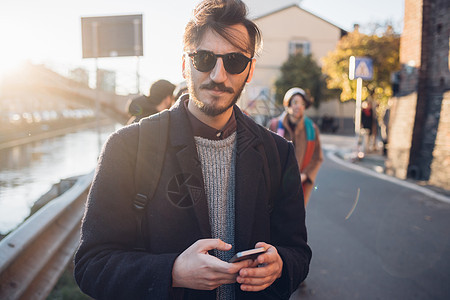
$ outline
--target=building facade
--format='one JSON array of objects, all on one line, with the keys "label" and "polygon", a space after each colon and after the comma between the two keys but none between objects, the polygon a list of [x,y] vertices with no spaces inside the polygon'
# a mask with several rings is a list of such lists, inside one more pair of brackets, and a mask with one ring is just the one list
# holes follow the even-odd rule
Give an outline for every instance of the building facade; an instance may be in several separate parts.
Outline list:
[{"label": "building facade", "polygon": [[[295,4],[274,11],[254,19],[253,21],[258,25],[262,32],[263,38],[263,47],[259,57],[257,57],[255,73],[251,82],[247,85],[245,95],[241,98],[240,107],[247,108],[252,101],[273,101],[274,89],[274,84],[280,73],[280,69],[283,63],[287,61],[289,55],[301,52],[306,55],[311,54],[316,61],[321,65],[321,59],[327,55],[329,51],[334,50],[337,43],[346,31],[335,25],[309,12]],[[260,102],[259,109],[265,109],[269,113],[270,107],[267,103],[261,104]]]}]

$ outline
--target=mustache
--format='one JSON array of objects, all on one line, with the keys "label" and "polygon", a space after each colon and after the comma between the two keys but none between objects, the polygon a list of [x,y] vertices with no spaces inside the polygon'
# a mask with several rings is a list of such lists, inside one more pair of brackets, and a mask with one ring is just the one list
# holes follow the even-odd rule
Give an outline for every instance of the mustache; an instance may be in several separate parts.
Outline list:
[{"label": "mustache", "polygon": [[234,92],[233,88],[225,86],[225,84],[221,83],[217,83],[213,81],[210,82],[205,84],[201,84],[200,89],[212,90],[216,89],[220,91],[230,93],[234,93]]}]

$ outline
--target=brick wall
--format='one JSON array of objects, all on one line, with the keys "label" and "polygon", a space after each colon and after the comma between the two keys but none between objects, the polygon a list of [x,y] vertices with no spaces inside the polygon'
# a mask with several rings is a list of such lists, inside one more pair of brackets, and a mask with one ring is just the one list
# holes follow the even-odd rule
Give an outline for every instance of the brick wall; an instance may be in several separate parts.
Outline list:
[{"label": "brick wall", "polygon": [[450,190],[450,83],[449,60],[450,8],[450,0],[405,0],[404,30],[401,37],[400,54],[400,59],[402,66],[400,88],[398,97],[393,99],[394,105],[391,112],[388,151],[387,172],[401,178],[409,177],[426,181],[430,184],[445,188]]},{"label": "brick wall", "polygon": [[431,15],[429,21],[428,42],[430,46],[431,55],[428,56],[428,60],[429,68],[427,76],[429,81],[428,86],[434,90],[442,92],[450,89],[450,76],[448,59],[449,61],[449,47],[450,39],[449,41],[450,29],[450,1],[446,0],[432,0],[430,5]]},{"label": "brick wall", "polygon": [[400,94],[407,94],[417,90],[419,69],[421,65],[421,55],[422,47],[421,49],[422,33],[422,18],[423,20],[422,12],[423,0],[405,0],[404,28],[400,40],[400,62],[402,66],[401,74],[400,91],[399,89]]},{"label": "brick wall", "polygon": [[431,165],[431,173],[429,181],[430,184],[450,190],[450,92],[446,92],[443,97],[439,126],[437,132],[433,154],[433,161]]},{"label": "brick wall", "polygon": [[417,93],[414,92],[406,96],[400,97],[396,97],[392,99],[393,103],[391,107],[390,121],[388,127],[389,136],[388,143],[388,154],[386,162],[386,173],[390,175],[395,176],[402,179],[406,178],[409,161],[410,148],[412,137],[412,131],[415,117],[417,97]]}]

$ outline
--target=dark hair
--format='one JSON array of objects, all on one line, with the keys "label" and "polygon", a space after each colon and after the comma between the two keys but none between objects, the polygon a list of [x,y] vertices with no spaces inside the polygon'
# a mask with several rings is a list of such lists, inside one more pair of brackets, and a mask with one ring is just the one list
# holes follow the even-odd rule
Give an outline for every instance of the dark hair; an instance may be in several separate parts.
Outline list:
[{"label": "dark hair", "polygon": [[[192,17],[186,26],[183,40],[184,46],[184,50],[191,46],[195,46],[199,44],[205,32],[209,29],[213,30],[233,45],[242,51],[250,53],[252,57],[254,57],[261,42],[261,34],[256,24],[247,18],[247,6],[240,0],[205,0],[199,3],[193,11]],[[242,38],[229,30],[229,26],[240,24],[245,25],[250,38],[250,44],[243,48]]]},{"label": "dark hair", "polygon": [[163,99],[170,95],[171,96],[176,86],[167,80],[161,79],[157,81],[156,81],[152,84],[150,88],[150,92],[148,98],[154,105],[157,105],[162,102]]}]

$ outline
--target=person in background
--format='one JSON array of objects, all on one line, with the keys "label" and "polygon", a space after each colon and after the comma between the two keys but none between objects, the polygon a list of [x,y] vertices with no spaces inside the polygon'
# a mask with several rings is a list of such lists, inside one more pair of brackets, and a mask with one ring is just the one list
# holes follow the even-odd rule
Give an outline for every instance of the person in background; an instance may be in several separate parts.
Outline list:
[{"label": "person in background", "polygon": [[311,104],[309,98],[303,89],[295,87],[288,90],[285,94],[283,101],[285,112],[278,117],[269,121],[269,129],[275,132],[293,142],[299,170],[301,174],[301,179],[304,196],[304,205],[306,207],[313,188],[316,177],[323,160],[323,156],[320,143],[318,127],[305,115],[305,111]]},{"label": "person in background", "polygon": [[362,102],[361,109],[361,127],[360,132],[363,145],[364,152],[370,152],[376,150],[377,122],[378,124],[375,114],[375,109],[374,109],[371,101],[365,100],[367,101]]},{"label": "person in background", "polygon": [[[133,201],[136,195],[135,178],[136,157],[139,133],[144,127],[142,122],[127,126],[112,134],[104,146],[89,195],[82,227],[81,241],[75,257],[75,277],[82,291],[97,299],[200,299],[222,300],[245,299],[287,299],[307,276],[311,257],[311,250],[307,243],[303,197],[293,145],[243,114],[236,104],[245,85],[251,81],[255,66],[255,56],[261,42],[261,34],[255,23],[248,19],[246,5],[240,0],[204,0],[197,5],[186,27],[183,42],[182,73],[187,82],[188,90],[173,106],[157,117],[168,116],[168,124],[164,131],[168,135],[165,150],[155,154],[163,158],[161,172],[156,179],[156,187],[146,206],[141,226],[137,225]],[[256,258],[230,262],[235,253],[260,246],[266,251]],[[136,249],[139,237],[143,238],[143,247]]]},{"label": "person in background", "polygon": [[145,117],[152,115],[170,107],[173,102],[173,93],[176,86],[168,81],[163,79],[161,79],[153,83],[150,88],[150,92],[148,97],[144,95],[134,98],[129,101],[127,105],[128,109],[128,113],[130,117],[127,123],[129,124],[136,122]]}]

